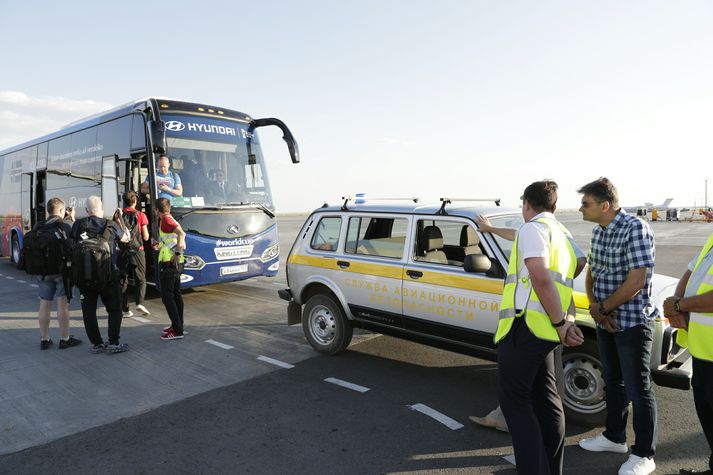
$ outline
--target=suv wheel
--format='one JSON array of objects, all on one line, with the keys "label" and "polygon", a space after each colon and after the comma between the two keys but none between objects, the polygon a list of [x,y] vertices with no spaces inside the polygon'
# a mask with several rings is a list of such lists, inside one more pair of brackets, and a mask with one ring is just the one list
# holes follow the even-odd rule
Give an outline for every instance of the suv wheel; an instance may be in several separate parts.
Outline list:
[{"label": "suv wheel", "polygon": [[596,427],[604,425],[606,418],[606,403],[604,390],[605,386],[596,341],[587,338],[580,347],[565,348],[563,356],[563,363],[565,386],[565,393],[563,401],[567,419],[587,426]]},{"label": "suv wheel", "polygon": [[333,355],[343,352],[348,346],[351,340],[353,330],[351,324],[345,316],[340,304],[333,298],[325,294],[318,294],[313,296],[306,302],[303,312],[302,322],[304,334],[312,347],[318,352],[329,355]]}]

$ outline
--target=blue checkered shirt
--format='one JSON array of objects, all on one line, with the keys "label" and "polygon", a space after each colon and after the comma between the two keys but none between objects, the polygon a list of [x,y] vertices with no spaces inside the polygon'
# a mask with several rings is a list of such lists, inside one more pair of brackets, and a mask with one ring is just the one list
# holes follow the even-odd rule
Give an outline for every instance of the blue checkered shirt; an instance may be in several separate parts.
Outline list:
[{"label": "blue checkered shirt", "polygon": [[592,233],[591,248],[588,259],[593,280],[593,291],[598,302],[602,302],[616,291],[623,283],[632,269],[647,267],[646,281],[643,289],[629,301],[615,309],[617,311],[616,320],[622,330],[642,324],[660,314],[651,300],[651,282],[653,273],[655,253],[654,237],[648,223],[634,216],[629,215],[621,209],[611,223],[605,227],[595,226]]}]

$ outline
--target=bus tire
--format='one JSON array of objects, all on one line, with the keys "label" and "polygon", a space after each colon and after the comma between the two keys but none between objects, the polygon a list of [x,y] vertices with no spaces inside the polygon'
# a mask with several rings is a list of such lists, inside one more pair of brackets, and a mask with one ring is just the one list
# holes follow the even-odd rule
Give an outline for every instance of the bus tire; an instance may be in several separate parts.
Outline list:
[{"label": "bus tire", "polygon": [[13,264],[18,265],[20,261],[21,255],[21,250],[18,236],[15,232],[12,235],[10,251],[10,259]]},{"label": "bus tire", "polygon": [[596,341],[586,337],[584,343],[577,347],[564,348],[563,357],[564,385],[565,389],[563,400],[566,420],[588,427],[600,427],[605,424],[607,416],[604,379]]},{"label": "bus tire", "polygon": [[346,317],[339,303],[332,296],[322,293],[310,297],[304,307],[302,318],[302,324],[305,337],[314,350],[325,355],[336,355],[344,351],[351,341],[353,332],[352,325]]}]

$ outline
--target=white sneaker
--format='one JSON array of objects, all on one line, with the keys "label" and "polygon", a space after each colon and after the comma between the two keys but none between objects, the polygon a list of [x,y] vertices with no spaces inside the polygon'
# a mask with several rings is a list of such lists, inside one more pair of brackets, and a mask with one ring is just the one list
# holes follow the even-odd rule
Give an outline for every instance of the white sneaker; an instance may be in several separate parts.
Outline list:
[{"label": "white sneaker", "polygon": [[586,450],[594,452],[604,452],[625,453],[628,451],[628,447],[626,443],[615,443],[606,438],[602,433],[596,436],[597,437],[582,439],[579,443],[580,447]]},{"label": "white sneaker", "polygon": [[136,306],[136,310],[142,313],[147,316],[151,315],[150,314],[149,310],[142,304],[140,304]]},{"label": "white sneaker", "polygon": [[620,468],[618,472],[619,475],[645,475],[653,473],[656,467],[653,458],[645,457],[641,457],[631,454],[628,459]]},{"label": "white sneaker", "polygon": [[122,314],[125,319],[126,318],[131,317],[133,316],[133,312],[129,310],[130,311],[124,312]]}]

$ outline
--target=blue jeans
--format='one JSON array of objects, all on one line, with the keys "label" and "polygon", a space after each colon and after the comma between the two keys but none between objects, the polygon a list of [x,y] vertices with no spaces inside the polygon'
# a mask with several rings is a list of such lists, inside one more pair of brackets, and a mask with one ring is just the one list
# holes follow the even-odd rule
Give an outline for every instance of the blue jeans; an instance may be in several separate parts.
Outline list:
[{"label": "blue jeans", "polygon": [[652,335],[655,322],[651,321],[613,334],[597,327],[597,341],[604,377],[607,407],[608,411],[604,436],[611,441],[617,443],[626,443],[626,429],[630,401],[633,406],[633,427],[635,435],[635,442],[631,449],[631,453],[640,457],[653,457],[656,448],[657,428],[657,411],[655,398],[652,390],[649,365],[652,345]]}]

